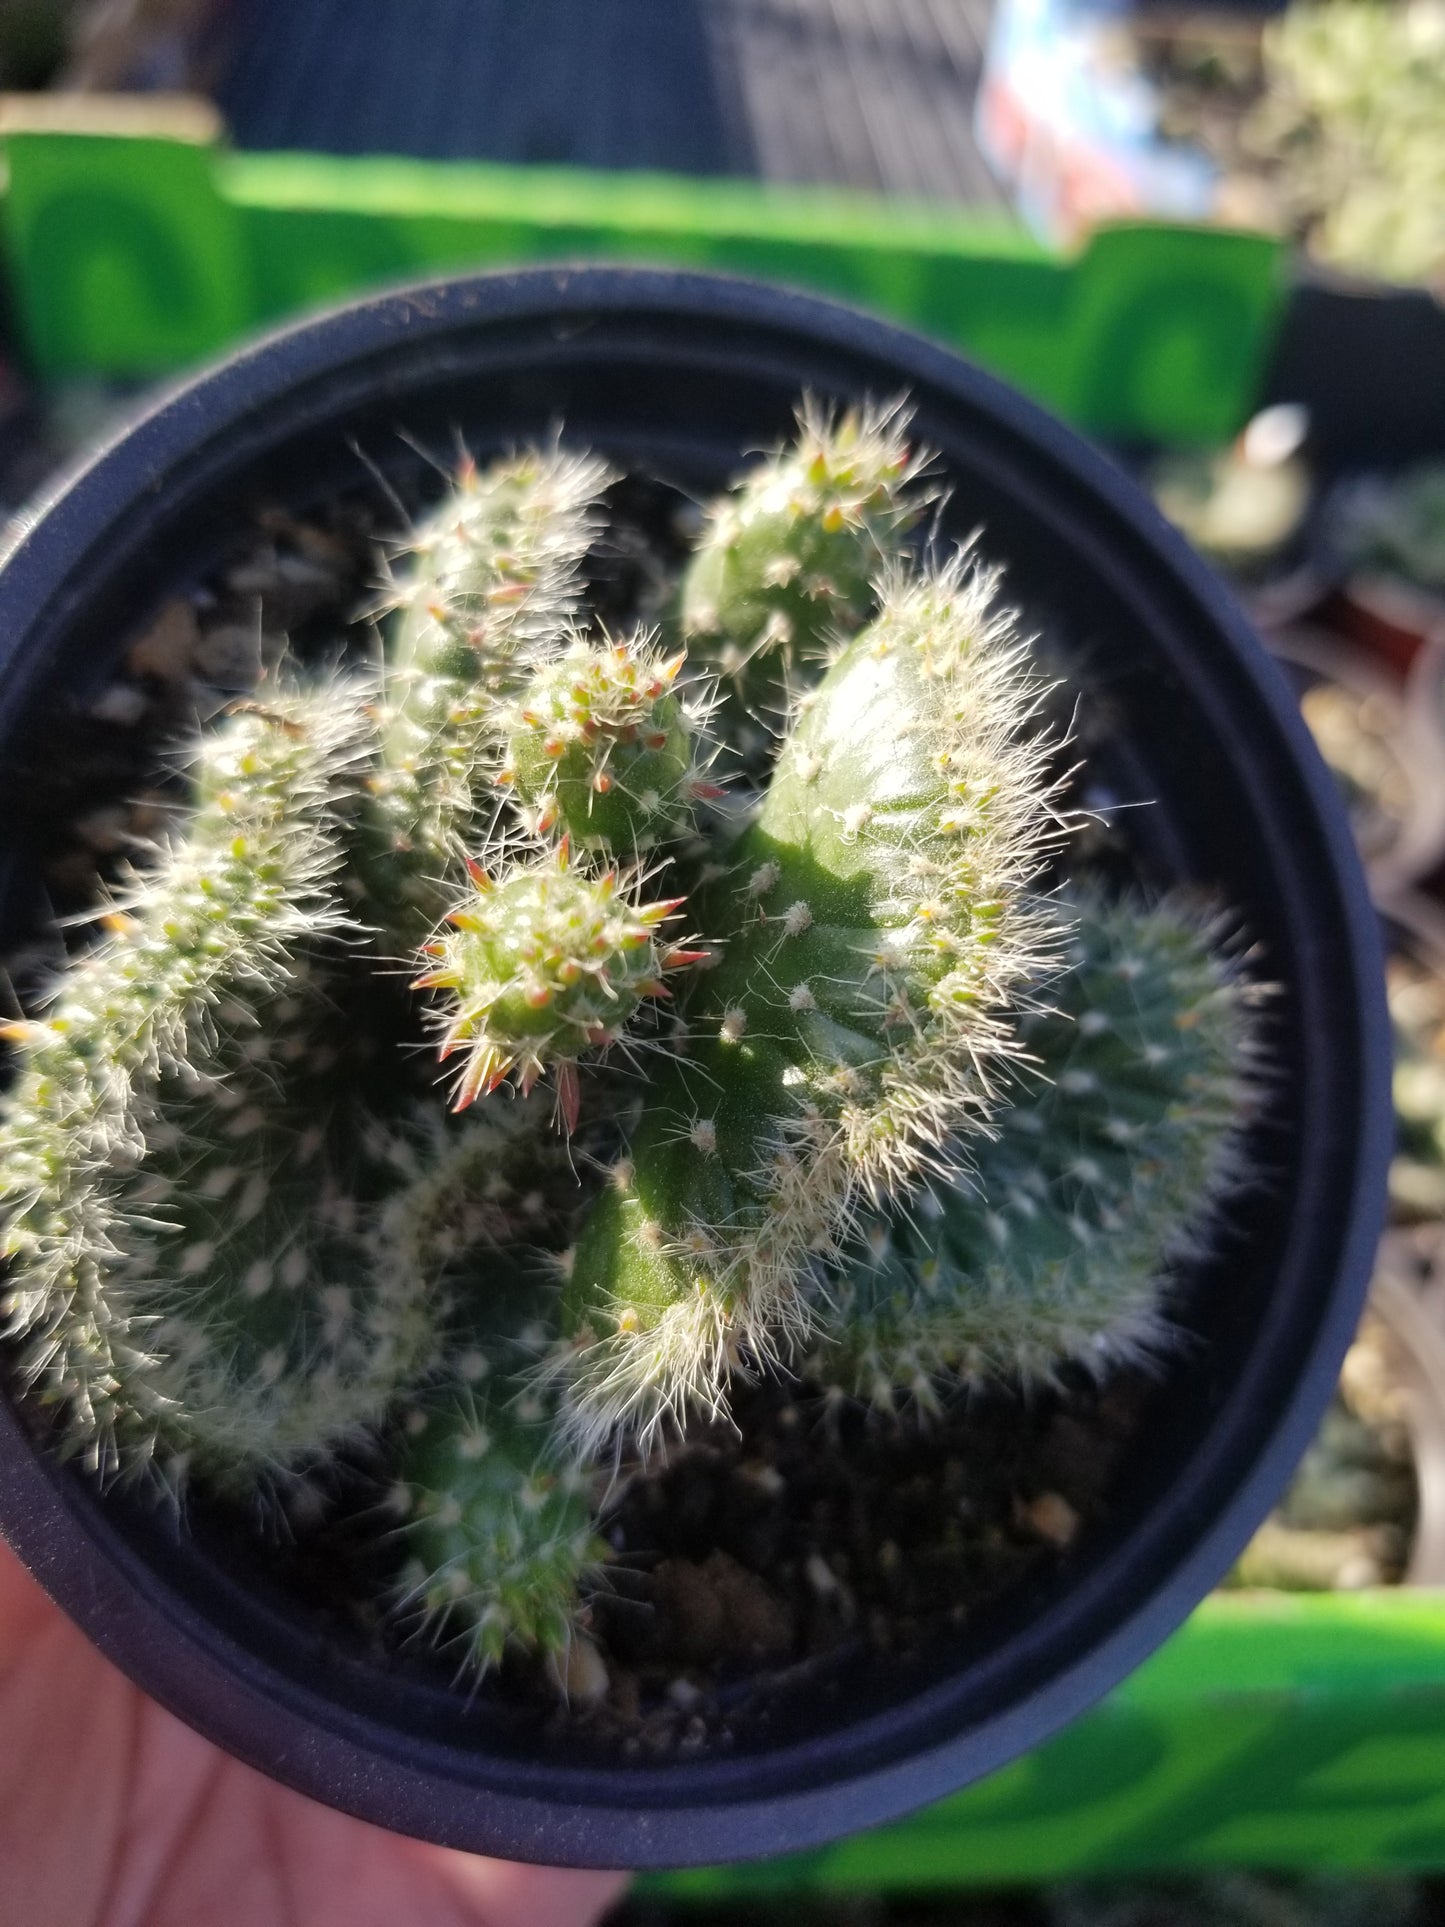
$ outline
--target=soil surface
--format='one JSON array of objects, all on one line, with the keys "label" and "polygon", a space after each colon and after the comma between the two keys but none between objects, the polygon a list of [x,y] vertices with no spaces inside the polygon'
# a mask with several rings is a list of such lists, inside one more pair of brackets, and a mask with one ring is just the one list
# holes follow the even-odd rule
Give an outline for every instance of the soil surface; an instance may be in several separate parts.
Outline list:
[{"label": "soil surface", "polygon": [[584,1715],[598,1731],[618,1733],[626,1750],[686,1750],[768,1717],[775,1696],[826,1674],[832,1662],[912,1657],[1069,1556],[1087,1527],[1107,1511],[1107,1489],[1137,1423],[1148,1382],[1118,1375],[1102,1388],[1081,1377],[1047,1395],[961,1394],[939,1414],[888,1418],[830,1401],[814,1387],[771,1382],[742,1390],[733,1400],[737,1431],[696,1438],[659,1470],[624,1483],[607,1529],[616,1565],[592,1605],[592,1632],[608,1669],[607,1688]]}]

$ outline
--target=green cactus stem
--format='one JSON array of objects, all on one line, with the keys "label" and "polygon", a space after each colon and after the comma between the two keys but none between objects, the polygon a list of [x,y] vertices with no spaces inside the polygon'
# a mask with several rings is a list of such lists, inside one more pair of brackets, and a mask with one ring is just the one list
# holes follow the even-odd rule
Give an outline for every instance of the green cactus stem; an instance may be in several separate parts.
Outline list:
[{"label": "green cactus stem", "polygon": [[938,575],[892,584],[878,620],[838,655],[782,750],[768,794],[727,875],[704,897],[699,921],[716,953],[688,1008],[692,1048],[652,1085],[630,1154],[580,1236],[564,1310],[570,1335],[570,1424],[590,1448],[620,1425],[646,1440],[694,1405],[723,1408],[727,1375],[740,1356],[765,1359],[794,1350],[809,1326],[806,1272],[839,1244],[862,1197],[906,1189],[952,1134],[982,1124],[997,1101],[997,1066],[1016,1050],[1009,1008],[1024,986],[1037,982],[1059,940],[1059,919],[1034,887],[1060,829],[1051,801],[1048,740],[1026,727],[1041,692],[1010,617],[993,606],[997,578],[962,559]]},{"label": "green cactus stem", "polygon": [[[578,1159],[592,1156],[593,1144],[569,1143],[552,1132],[547,1108],[539,1094],[472,1108],[463,1120],[427,1110],[391,1129],[382,1155],[392,1176],[375,1224],[378,1261],[402,1276],[418,1279],[433,1296],[458,1296],[463,1314],[485,1289],[477,1286],[472,1255],[524,1249],[531,1253],[562,1252],[568,1245],[586,1194],[578,1176]],[[615,1094],[607,1092],[594,1108],[607,1113],[607,1129],[615,1132]],[[461,1280],[454,1295],[442,1288],[447,1279]],[[460,1372],[470,1382],[480,1371],[469,1368]],[[589,1115],[582,1128],[589,1132],[594,1121]]]},{"label": "green cactus stem", "polygon": [[404,949],[422,940],[446,908],[462,855],[482,842],[496,797],[485,777],[496,766],[506,708],[580,611],[579,568],[597,527],[596,496],[611,478],[607,465],[592,455],[529,451],[480,471],[464,463],[454,488],[409,540],[413,569],[397,589],[385,684],[382,765],[373,778],[370,811],[357,858],[370,916]]},{"label": "green cactus stem", "polygon": [[733,489],[714,504],[680,592],[680,627],[692,650],[706,656],[755,703],[776,701],[800,665],[822,659],[839,638],[861,627],[877,606],[875,582],[902,558],[905,536],[926,507],[927,492],[916,485],[926,461],[908,444],[909,413],[899,405],[832,411],[809,401],[799,410],[797,440],[744,473]]},{"label": "green cactus stem", "polygon": [[616,1042],[643,1000],[670,996],[663,977],[697,956],[659,938],[660,926],[676,912],[679,900],[642,901],[639,886],[614,870],[591,876],[573,864],[566,841],[507,869],[495,879],[473,862],[469,897],[447,915],[445,931],[423,947],[430,963],[413,987],[451,993],[437,1015],[443,1031],[440,1057],[463,1056],[453,1107],[463,1110],[514,1073],[524,1096],[549,1069],[553,1073],[561,1117],[568,1130],[576,1123],[578,1100],[577,1060]]},{"label": "green cactus stem", "polygon": [[354,1115],[330,1116],[321,1095],[334,1051],[316,1032],[316,993],[301,979],[261,1017],[268,1029],[221,1053],[213,1072],[164,1078],[144,1130],[144,1156],[113,1185],[115,1218],[127,1228],[106,1275],[106,1303],[143,1337],[144,1351],[109,1392],[106,1428],[121,1472],[153,1468],[174,1491],[192,1474],[213,1488],[239,1492],[276,1487],[379,1429],[389,1406],[427,1370],[437,1344],[424,1276],[375,1265],[368,1230],[379,1173],[367,1171],[366,1135]]},{"label": "green cactus stem", "polygon": [[563,655],[542,667],[524,692],[512,716],[505,764],[500,779],[526,808],[531,828],[539,835],[561,830],[579,847],[640,854],[686,827],[699,790],[710,792],[695,766],[694,723],[705,709],[690,716],[674,687],[685,657],[667,658],[641,638],[602,647],[578,640]]},{"label": "green cactus stem", "polygon": [[594,1530],[583,1471],[560,1444],[542,1396],[521,1377],[502,1377],[479,1388],[451,1385],[412,1406],[390,1500],[408,1549],[396,1606],[405,1615],[420,1610],[433,1637],[444,1640],[448,1627],[461,1642],[467,1664],[482,1672],[500,1661],[509,1645],[552,1655],[566,1652],[584,1609],[582,1589],[599,1571],[607,1549]]},{"label": "green cactus stem", "polygon": [[349,684],[331,684],[306,692],[279,691],[264,705],[246,704],[199,744],[195,758],[196,805],[184,829],[104,920],[109,933],[61,978],[45,1016],[6,1029],[21,1058],[0,1120],[0,1200],[8,1274],[0,1307],[8,1333],[21,1340],[20,1369],[42,1402],[64,1405],[69,1444],[105,1464],[111,1451],[106,1415],[133,1358],[149,1356],[144,1338],[107,1296],[107,1276],[128,1235],[105,1185],[110,1172],[144,1152],[144,1125],[162,1072],[202,1057],[214,1038],[216,1008],[230,999],[255,1012],[285,985],[296,952],[348,927],[336,886],[340,855],[336,818],[366,748],[362,711]]},{"label": "green cactus stem", "polygon": [[968,1170],[951,1183],[935,1180],[907,1204],[866,1215],[848,1260],[828,1277],[819,1294],[821,1336],[808,1370],[825,1383],[884,1408],[906,1401],[932,1407],[940,1379],[1048,1381],[1070,1359],[1100,1371],[1112,1363],[1159,1354],[1171,1344],[1168,1291],[1172,1277],[1218,1235],[1220,1203],[1244,1177],[1239,1133],[1256,1105],[1257,992],[1228,957],[1225,926],[1169,899],[1152,908],[1081,897],[1065,975],[1051,988],[1050,1009],[1024,1014],[1021,1030],[1037,1065],[988,1135],[969,1143]]},{"label": "green cactus stem", "polygon": [[[0,1315],[32,1413],[64,1452],[105,1476],[282,1495],[362,1447],[388,1491],[399,1623],[458,1648],[474,1673],[521,1652],[579,1690],[606,1690],[586,1615],[604,1561],[589,1467],[662,1441],[696,1412],[726,1414],[732,1375],[784,1363],[877,1406],[931,1402],[947,1379],[1040,1378],[1167,1344],[1169,1281],[1213,1233],[1255,1096],[1253,997],[1220,930],[1179,907],[1061,900],[1049,877],[1064,837],[1045,687],[989,572],[965,552],[951,566],[909,570],[910,537],[928,499],[902,410],[801,411],[797,442],[751,470],[715,509],[667,620],[676,656],[643,635],[598,640],[581,586],[610,471],[592,456],[530,450],[479,472],[469,464],[407,545],[382,685],[342,680],[241,705],[198,746],[194,808],[33,1020],[5,1027],[17,1061],[0,1113]],[[405,972],[455,1074],[454,1109],[404,1116]],[[719,739],[743,765],[726,799],[706,778]]]},{"label": "green cactus stem", "polygon": [[402,1149],[411,1178],[388,1202],[380,1220],[382,1263],[398,1275],[451,1280],[458,1312],[447,1374],[412,1402],[402,1427],[388,1506],[407,1549],[394,1607],[403,1619],[420,1619],[433,1638],[460,1644],[466,1664],[480,1671],[498,1663],[509,1646],[559,1656],[576,1636],[585,1585],[594,1578],[607,1550],[594,1531],[583,1472],[553,1425],[552,1400],[528,1382],[527,1371],[551,1335],[539,1318],[556,1299],[556,1280],[535,1240],[566,1226],[578,1192],[569,1155],[544,1124],[536,1100],[473,1112],[462,1130],[414,1137]]}]

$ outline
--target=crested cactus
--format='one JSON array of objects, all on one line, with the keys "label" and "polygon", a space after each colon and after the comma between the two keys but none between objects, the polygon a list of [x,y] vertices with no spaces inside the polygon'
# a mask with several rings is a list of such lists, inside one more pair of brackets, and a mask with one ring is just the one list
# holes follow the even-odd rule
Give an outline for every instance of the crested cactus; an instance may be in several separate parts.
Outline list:
[{"label": "crested cactus", "polygon": [[[660,1443],[695,1411],[724,1413],[736,1371],[794,1365],[873,1403],[931,1403],[940,1384],[997,1372],[1028,1378],[1167,1342],[1160,1292],[1235,1175],[1234,1140],[1251,1095],[1249,998],[1215,931],[1166,904],[1152,911],[1059,890],[1067,843],[1041,683],[991,572],[967,552],[948,565],[908,564],[907,540],[927,501],[902,411],[806,409],[796,445],[762,461],[715,508],[667,619],[674,647],[591,628],[580,582],[609,471],[594,457],[527,451],[478,474],[471,466],[407,545],[381,685],[330,680],[241,709],[202,741],[191,818],[65,979],[43,1018],[10,1028],[21,1060],[0,1124],[6,1318],[24,1375],[66,1449],[102,1469],[245,1490],[304,1474],[360,1440],[385,1457],[396,1613],[485,1669],[514,1647],[547,1654],[562,1677],[605,1552],[591,1505],[593,1460]],[[413,1029],[432,1025],[456,1112],[412,1122],[416,1092],[338,1084],[322,1058],[351,1042],[327,1000],[333,971],[411,981]],[[727,792],[709,779],[721,746],[739,752]],[[758,721],[769,710],[786,722],[775,750]]]},{"label": "crested cactus", "polygon": [[1040,691],[1010,618],[994,607],[995,577],[964,562],[887,588],[879,618],[837,656],[786,742],[758,815],[724,874],[703,896],[700,936],[718,946],[688,1010],[694,1045],[653,1087],[628,1158],[579,1239],[565,1309],[576,1346],[570,1386],[572,1424],[589,1445],[624,1423],[648,1434],[696,1404],[720,1407],[731,1360],[786,1354],[809,1324],[805,1278],[811,1262],[834,1252],[861,1197],[907,1186],[954,1134],[986,1120],[1014,1042],[1006,1012],[1047,966],[1060,929],[1045,903],[1031,894],[1058,831],[1049,791],[1047,741],[1024,733]]},{"label": "crested cactus", "polygon": [[1048,1379],[1069,1359],[1100,1370],[1121,1359],[1156,1354],[1169,1343],[1165,1288],[1170,1272],[1207,1242],[1216,1202],[1239,1181],[1238,1133],[1252,1106],[1253,994],[1221,943],[1222,929],[1168,900],[1151,909],[1088,895],[1079,900],[1064,973],[1052,987],[1048,1008],[1023,1014],[1019,1025],[1034,1064],[986,1136],[970,1144],[968,1167],[951,1181],[935,1177],[909,1204],[867,1214],[845,1259],[819,1289],[819,1337],[809,1372],[842,1391],[888,1408],[906,1396],[928,1406],[948,1378]]}]

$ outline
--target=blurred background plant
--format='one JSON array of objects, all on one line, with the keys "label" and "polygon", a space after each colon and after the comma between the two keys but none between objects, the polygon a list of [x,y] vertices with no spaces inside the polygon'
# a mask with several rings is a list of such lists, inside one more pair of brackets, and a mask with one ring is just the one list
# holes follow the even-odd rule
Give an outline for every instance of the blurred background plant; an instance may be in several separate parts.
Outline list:
[{"label": "blurred background plant", "polygon": [[1240,123],[1237,166],[1261,182],[1279,222],[1325,264],[1390,280],[1432,282],[1445,272],[1445,11],[1435,0],[1323,0],[1293,7],[1264,31],[1263,93]]},{"label": "blurred background plant", "polygon": [[1240,31],[1241,14],[1214,20],[1200,11],[1142,30],[1138,54],[1158,93],[1158,131],[1166,140],[1198,146],[1220,170],[1216,215],[1286,233],[1326,266],[1394,282],[1431,284],[1445,271],[1445,151],[1439,134],[1445,112],[1445,11],[1436,0],[1300,0],[1258,31]]}]

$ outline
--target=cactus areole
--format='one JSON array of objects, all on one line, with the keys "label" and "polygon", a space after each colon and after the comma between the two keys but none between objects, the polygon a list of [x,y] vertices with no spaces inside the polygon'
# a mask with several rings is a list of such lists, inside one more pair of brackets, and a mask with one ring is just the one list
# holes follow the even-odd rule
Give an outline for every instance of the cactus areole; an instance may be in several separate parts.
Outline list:
[{"label": "cactus areole", "polygon": [[[150,412],[68,483],[3,560],[0,938],[12,958],[32,940],[52,798],[33,748],[76,701],[92,704],[165,598],[217,577],[257,502],[282,530],[358,493],[426,504],[369,578],[385,662],[323,646],[223,707],[193,744],[195,803],[116,879],[100,937],[13,1023],[0,1133],[5,1246],[0,1528],[57,1599],[134,1679],[220,1744],[314,1796],[405,1832],[504,1856],[578,1865],[688,1865],[813,1846],[959,1788],[1043,1739],[1127,1674],[1220,1577],[1278,1494],[1326,1403],[1368,1282],[1390,1142],[1388,1052],[1371,915],[1338,803],[1275,673],[1214,581],[1114,468],[1029,404],[941,349],[822,301],[707,277],[590,268],[456,281],[361,303],[247,348]],[[854,1630],[821,1666],[786,1609],[788,1573],[825,1614],[872,1582],[773,1484],[794,1446],[738,1474],[794,1522],[764,1573],[735,1538],[651,1573],[639,1554],[687,1469],[774,1408],[867,1486],[870,1455],[943,1427],[969,1478],[968,1399],[1087,1401],[1121,1369],[1147,1387],[1104,1505],[1031,1556],[1029,1588],[967,1597],[882,1652]],[[663,1753],[620,1744],[618,1615],[635,1596],[665,1618],[703,1574],[717,1651],[746,1652],[767,1720],[719,1712],[708,1660],[667,1649]],[[253,1515],[315,1520],[355,1489],[374,1544],[367,1623],[389,1629],[390,1665],[271,1568]],[[417,1101],[392,1105],[352,1010],[394,1010]],[[413,449],[470,452],[426,488]],[[877,1572],[912,1571],[900,1496],[899,1533]],[[1038,1497],[1025,1463],[1007,1532]]]}]

